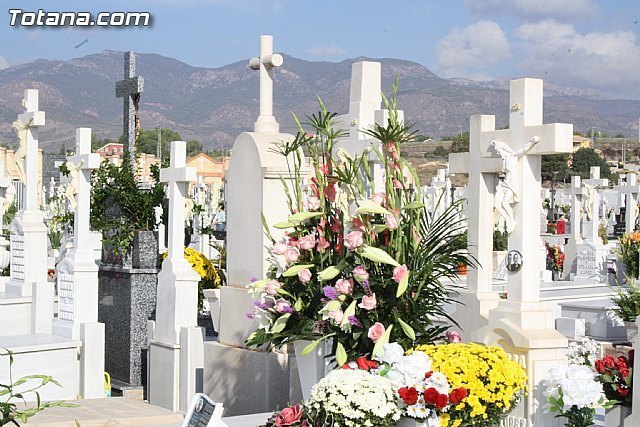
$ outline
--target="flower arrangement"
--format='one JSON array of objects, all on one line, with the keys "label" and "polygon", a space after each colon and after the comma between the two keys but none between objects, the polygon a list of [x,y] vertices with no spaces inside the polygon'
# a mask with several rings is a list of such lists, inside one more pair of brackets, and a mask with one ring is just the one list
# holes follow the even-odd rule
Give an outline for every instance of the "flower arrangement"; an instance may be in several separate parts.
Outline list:
[{"label": "flower arrangement", "polygon": [[546,241],[545,244],[547,251],[547,265],[554,271],[559,272],[563,270],[563,267],[566,256],[562,251],[561,247],[557,245],[550,244]]},{"label": "flower arrangement", "polygon": [[515,406],[521,397],[526,387],[526,371],[515,362],[510,360],[504,350],[498,347],[488,346],[472,343],[467,344],[459,343],[419,346],[415,350],[426,353],[432,360],[431,370],[442,372],[446,377],[452,389],[464,388],[469,395],[459,403],[451,406],[447,413],[440,413],[440,422],[443,427],[449,426],[456,427],[464,426],[487,427],[499,424],[501,419]]},{"label": "flower arrangement", "polygon": [[[184,252],[184,257],[190,264],[194,270],[201,278],[198,284],[198,309],[201,310],[204,298],[203,289],[214,289],[219,288],[222,284],[222,278],[220,273],[211,261],[203,254],[192,248],[185,247]],[[163,259],[168,256],[168,251],[165,251],[162,255]]]},{"label": "flower arrangement", "polygon": [[556,229],[556,224],[554,223],[547,223],[547,228],[546,232],[550,234],[556,234],[557,230]]},{"label": "flower arrangement", "polygon": [[569,364],[584,365],[594,367],[597,359],[600,353],[600,345],[594,340],[588,337],[584,337],[579,340],[570,342],[568,348],[567,355]]},{"label": "flower arrangement", "polygon": [[629,357],[622,355],[616,357],[609,355],[595,361],[594,366],[598,374],[597,379],[603,386],[605,396],[611,401],[616,401],[625,406],[631,407],[632,401],[632,394],[633,350],[629,353]]},{"label": "flower arrangement", "polygon": [[[463,226],[455,214],[458,206],[454,204],[438,217],[432,217],[423,206],[419,185],[410,186],[405,182],[403,170],[407,170],[417,179],[411,167],[400,155],[401,145],[414,137],[409,127],[398,120],[394,97],[390,100],[383,98],[391,114],[386,127],[377,125],[365,132],[379,142],[355,158],[335,146],[344,133],[331,129],[331,121],[335,116],[320,103],[321,111],[309,119],[313,132],[306,132],[298,120],[300,130],[293,141],[279,144],[274,150],[292,160],[291,173],[297,178],[289,184],[283,180],[291,214],[286,221],[275,224],[273,228],[286,230],[284,239],[275,240],[265,223],[265,233],[272,240],[271,257],[272,266],[264,279],[253,282],[249,287],[256,299],[250,317],[260,319],[261,325],[247,340],[248,346],[280,346],[299,339],[313,340],[301,354],[307,354],[322,340],[332,338],[331,355],[341,365],[360,356],[378,354],[385,343],[394,341],[409,349],[418,343],[430,343],[439,338],[447,328],[432,325],[431,315],[447,316],[442,306],[449,298],[441,279],[457,277],[457,265],[472,263],[461,233]],[[369,157],[372,150],[385,171],[382,187],[376,186],[370,171]],[[305,190],[302,184],[307,164],[302,152],[308,153],[311,165],[310,182]]]},{"label": "flower arrangement", "polygon": [[619,240],[619,255],[626,269],[626,276],[629,278],[637,278],[639,270],[638,267],[638,260],[640,248],[640,232],[636,231],[623,235]]},{"label": "flower arrangement", "polygon": [[308,421],[304,417],[304,408],[300,403],[286,408],[279,412],[273,414],[262,427],[309,427],[311,426]]},{"label": "flower arrangement", "polygon": [[570,365],[550,369],[550,377],[545,380],[545,387],[544,394],[547,400],[549,412],[558,412],[557,417],[567,417],[566,427],[585,427],[593,425],[593,418],[597,407],[609,408],[614,404],[605,397],[602,384],[595,380],[596,373],[589,366],[570,364]]},{"label": "flower arrangement", "polygon": [[637,316],[640,315],[640,290],[637,285],[635,279],[628,280],[628,287],[618,287],[615,294],[611,298],[614,305],[611,309],[612,312],[624,321],[629,322],[635,322]]}]

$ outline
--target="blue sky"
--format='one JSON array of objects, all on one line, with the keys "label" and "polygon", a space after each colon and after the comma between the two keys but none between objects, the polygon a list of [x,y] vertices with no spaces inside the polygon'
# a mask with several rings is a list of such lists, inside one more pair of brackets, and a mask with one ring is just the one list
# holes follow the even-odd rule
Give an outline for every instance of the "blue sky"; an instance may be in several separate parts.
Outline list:
[{"label": "blue sky", "polygon": [[[259,34],[273,34],[276,51],[309,60],[339,61],[359,56],[401,58],[422,64],[440,76],[479,79],[537,77],[566,86],[595,89],[621,98],[640,99],[640,0],[437,0],[357,1],[321,0],[164,0],[92,1],[50,0],[45,2],[30,0],[0,0],[4,13],[0,19],[0,68],[41,59],[69,59],[106,50],[126,50],[170,56],[194,66],[217,67],[257,55]],[[34,29],[9,27],[9,8],[21,8],[25,10],[112,12],[121,11],[144,11],[153,14],[153,26],[149,28],[119,29],[115,28],[50,28]],[[73,48],[85,39],[89,41],[78,48]]]}]

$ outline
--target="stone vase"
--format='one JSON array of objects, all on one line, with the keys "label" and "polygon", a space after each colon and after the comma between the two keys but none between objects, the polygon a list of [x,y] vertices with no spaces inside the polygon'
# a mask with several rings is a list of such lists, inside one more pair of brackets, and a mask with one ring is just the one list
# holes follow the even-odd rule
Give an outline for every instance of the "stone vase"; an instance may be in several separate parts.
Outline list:
[{"label": "stone vase", "polygon": [[561,272],[557,270],[552,270],[552,281],[557,281],[561,280]]},{"label": "stone vase", "polygon": [[632,344],[636,342],[638,334],[638,327],[636,323],[634,322],[624,321],[624,324],[626,329],[627,337],[627,342],[628,340]]},{"label": "stone vase", "polygon": [[210,310],[210,314],[215,332],[219,333],[220,321],[220,288],[215,289],[203,289],[203,293],[209,305]]},{"label": "stone vase", "polygon": [[607,427],[625,427],[625,420],[631,413],[631,409],[632,408],[620,405],[616,405],[609,409],[605,410],[605,421],[604,425]]},{"label": "stone vase", "polygon": [[303,356],[302,353],[305,347],[313,342],[306,340],[298,340],[293,342],[303,398],[305,401],[309,399],[311,394],[311,388],[329,373],[333,368],[335,364],[330,364],[325,357],[331,353],[332,340],[326,339],[317,344],[313,351]]},{"label": "stone vase", "polygon": [[440,425],[439,419],[436,415],[431,417],[424,420],[419,420],[411,418],[402,418],[394,425],[397,427],[439,427]]}]

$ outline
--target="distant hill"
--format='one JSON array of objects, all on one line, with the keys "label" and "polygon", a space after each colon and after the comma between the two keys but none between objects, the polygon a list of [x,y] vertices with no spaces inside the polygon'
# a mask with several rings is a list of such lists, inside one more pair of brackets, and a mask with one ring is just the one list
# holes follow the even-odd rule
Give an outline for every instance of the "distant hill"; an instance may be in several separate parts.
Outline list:
[{"label": "distant hill", "polygon": [[[141,122],[144,129],[152,129],[158,125],[175,129],[185,140],[196,139],[209,148],[230,148],[238,134],[251,129],[258,114],[259,73],[251,70],[244,61],[213,69],[193,67],[173,59],[154,54],[137,54],[137,73],[145,78],[145,89],[141,101]],[[123,77],[123,52],[105,51],[101,53],[67,61],[40,60],[0,70],[0,140],[12,143],[16,140],[10,126],[21,109],[20,103],[24,88],[40,89],[40,109],[47,112],[47,125],[40,133],[41,146],[48,151],[57,151],[63,143],[69,148],[73,143],[75,127],[91,127],[99,137],[117,138],[122,132],[122,100],[115,97],[115,82]],[[386,59],[371,59],[382,63],[384,89],[387,93],[395,75],[399,77],[399,104],[408,120],[414,122],[421,134],[434,137],[468,130],[469,116],[473,114],[496,114],[496,127],[507,125],[508,80],[485,82],[440,78],[422,65],[406,60]],[[302,117],[317,110],[316,95],[320,96],[331,111],[347,112],[351,64],[364,58],[355,58],[336,63],[307,61],[285,56],[284,65],[275,70],[274,110],[282,130],[291,132],[295,130],[291,111]],[[593,126],[611,135],[620,133],[637,137],[640,101],[614,100],[603,99],[596,91],[565,88],[546,82],[545,97],[545,122],[574,122],[575,129],[585,132]]]}]

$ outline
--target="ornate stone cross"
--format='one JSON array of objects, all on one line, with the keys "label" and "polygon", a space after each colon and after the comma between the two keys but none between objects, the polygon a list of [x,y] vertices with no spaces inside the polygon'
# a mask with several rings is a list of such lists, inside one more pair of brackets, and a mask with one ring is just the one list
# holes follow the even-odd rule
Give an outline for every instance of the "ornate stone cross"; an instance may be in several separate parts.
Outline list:
[{"label": "ornate stone cross", "polygon": [[135,145],[136,135],[140,128],[139,113],[138,114],[140,96],[144,88],[144,80],[141,76],[136,76],[136,58],[134,52],[130,51],[125,53],[124,70],[124,79],[116,82],[116,97],[124,99],[123,104],[123,132],[125,144],[129,152],[130,161],[132,172],[135,172]]}]

